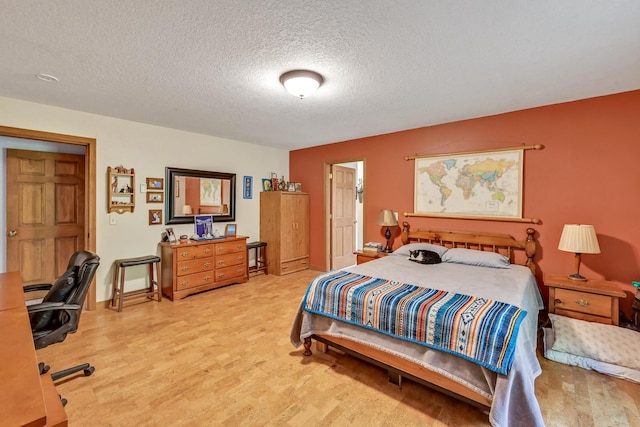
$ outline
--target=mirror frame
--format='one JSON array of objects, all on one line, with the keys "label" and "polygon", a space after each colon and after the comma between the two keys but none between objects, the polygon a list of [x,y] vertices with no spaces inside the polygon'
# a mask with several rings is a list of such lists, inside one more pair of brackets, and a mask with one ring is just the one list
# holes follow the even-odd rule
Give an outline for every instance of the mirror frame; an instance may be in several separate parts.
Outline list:
[{"label": "mirror frame", "polygon": [[236,194],[236,174],[188,169],[166,167],[166,175],[165,211],[166,224],[185,224],[194,222],[193,216],[176,216],[174,213],[175,202],[174,198],[175,192],[175,177],[180,176],[202,178],[225,179],[230,180],[230,190],[229,213],[225,215],[214,215],[214,222],[235,222]]}]

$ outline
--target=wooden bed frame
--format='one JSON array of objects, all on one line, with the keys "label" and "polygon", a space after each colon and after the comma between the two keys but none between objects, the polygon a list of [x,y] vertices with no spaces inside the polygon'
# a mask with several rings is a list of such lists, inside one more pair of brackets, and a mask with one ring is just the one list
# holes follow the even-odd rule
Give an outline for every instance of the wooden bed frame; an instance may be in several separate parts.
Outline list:
[{"label": "wooden bed frame", "polygon": [[[492,400],[458,383],[443,375],[430,370],[420,365],[372,347],[344,338],[340,338],[319,334],[315,334],[310,337],[304,339],[304,356],[312,356],[311,347],[312,339],[316,339],[318,351],[326,352],[330,346],[386,369],[389,374],[389,380],[399,386],[403,377],[414,381],[464,401],[488,411]],[[535,230],[531,228],[526,229],[527,236],[525,240],[519,241],[509,235],[492,233],[439,230],[419,230],[415,232],[410,232],[408,222],[403,222],[402,240],[404,244],[419,242],[423,242],[445,246],[449,248],[458,247],[500,253],[508,257],[511,262],[515,262],[516,251],[524,251],[526,258],[525,264],[535,276],[536,267],[533,261],[536,251]]]}]

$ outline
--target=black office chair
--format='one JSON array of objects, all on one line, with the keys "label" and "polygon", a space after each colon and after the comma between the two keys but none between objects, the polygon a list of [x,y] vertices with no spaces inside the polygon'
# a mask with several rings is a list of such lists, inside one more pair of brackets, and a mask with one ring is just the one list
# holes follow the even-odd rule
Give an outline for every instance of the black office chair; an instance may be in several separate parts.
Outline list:
[{"label": "black office chair", "polygon": [[[39,349],[64,340],[69,332],[74,334],[77,330],[84,300],[100,261],[99,256],[89,251],[77,251],[70,257],[66,272],[52,284],[37,284],[24,286],[25,294],[40,291],[48,291],[41,302],[33,303],[27,300],[27,307],[30,318],[35,348]],[[51,374],[53,381],[84,370],[84,376],[90,376],[96,369],[88,363],[80,365]],[[50,368],[43,363],[39,365],[41,374],[47,372]]]}]

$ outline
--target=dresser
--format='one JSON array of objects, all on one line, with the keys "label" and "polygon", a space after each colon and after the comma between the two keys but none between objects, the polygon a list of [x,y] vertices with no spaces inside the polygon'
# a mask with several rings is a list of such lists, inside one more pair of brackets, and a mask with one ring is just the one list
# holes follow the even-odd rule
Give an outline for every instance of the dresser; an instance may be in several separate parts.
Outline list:
[{"label": "dresser", "polygon": [[260,193],[260,240],[267,243],[267,252],[269,263],[269,272],[278,275],[284,275],[309,268],[309,197],[307,193],[297,192],[269,191]]},{"label": "dresser", "polygon": [[163,294],[172,300],[179,300],[191,294],[236,283],[242,283],[248,281],[248,271],[246,241],[248,236],[238,236],[221,239],[200,241],[189,240],[182,243],[161,242],[161,268],[160,281]]},{"label": "dresser", "polygon": [[625,293],[616,283],[603,280],[590,279],[586,281],[574,281],[563,275],[544,275],[544,283],[549,289],[549,312],[560,315],[588,321],[615,325],[619,325],[619,299],[627,297]]}]

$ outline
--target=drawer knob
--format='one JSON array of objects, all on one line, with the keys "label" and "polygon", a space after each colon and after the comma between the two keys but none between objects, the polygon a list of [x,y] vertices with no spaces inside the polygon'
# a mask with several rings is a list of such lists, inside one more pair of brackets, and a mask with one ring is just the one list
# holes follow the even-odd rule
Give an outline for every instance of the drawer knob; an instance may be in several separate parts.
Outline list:
[{"label": "drawer knob", "polygon": [[554,298],[554,303],[557,304],[562,304],[562,300],[557,298],[555,300]]},{"label": "drawer knob", "polygon": [[225,264],[225,261],[224,260],[220,260],[219,262],[218,260],[218,263],[220,266]]},{"label": "drawer knob", "polygon": [[208,262],[207,261],[204,265],[204,267],[209,267],[211,264]]},{"label": "drawer knob", "polygon": [[211,252],[211,249],[210,248],[206,248],[205,250],[204,248],[204,253],[209,254],[207,253]]},{"label": "drawer knob", "polygon": [[207,275],[208,276],[204,276],[203,279],[204,281],[208,281],[212,278],[211,277]]},{"label": "drawer knob", "polygon": [[576,302],[575,303],[583,307],[585,307],[589,306],[590,303],[587,301],[582,299],[578,299],[574,301]]},{"label": "drawer knob", "polygon": [[181,283],[182,286],[185,286],[189,284],[189,281],[187,280],[183,281]]},{"label": "drawer knob", "polygon": [[185,257],[189,256],[189,252],[182,252],[181,251],[180,256]]},{"label": "drawer knob", "polygon": [[183,271],[187,271],[189,268],[190,267],[184,266],[180,269]]}]

